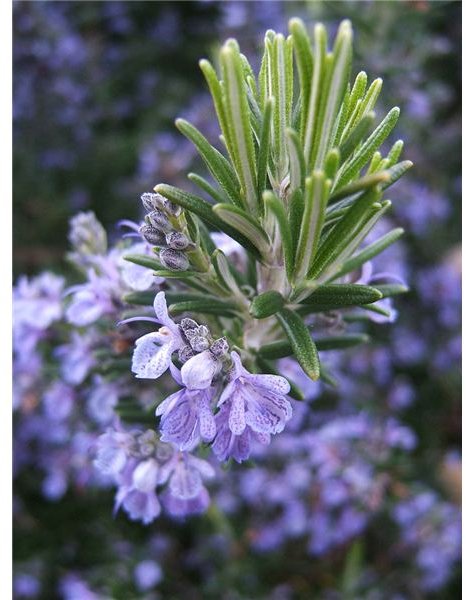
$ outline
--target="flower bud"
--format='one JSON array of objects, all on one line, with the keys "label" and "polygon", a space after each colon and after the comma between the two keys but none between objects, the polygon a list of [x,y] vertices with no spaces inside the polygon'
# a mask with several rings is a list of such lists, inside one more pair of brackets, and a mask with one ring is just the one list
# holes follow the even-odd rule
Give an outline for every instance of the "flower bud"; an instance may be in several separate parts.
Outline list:
[{"label": "flower bud", "polygon": [[203,351],[208,349],[209,347],[209,342],[206,337],[202,337],[197,335],[198,336],[194,336],[190,341],[190,344],[194,352],[203,352]]},{"label": "flower bud", "polygon": [[184,364],[188,360],[194,356],[194,354],[193,349],[189,346],[185,346],[179,349],[178,354],[178,355],[180,362]]},{"label": "flower bud", "polygon": [[133,484],[136,489],[142,492],[147,493],[152,492],[155,488],[157,484],[159,466],[153,457],[146,460],[138,464],[133,473],[132,480],[133,478]]},{"label": "flower bud", "polygon": [[160,199],[163,198],[160,194],[150,192],[146,192],[141,195],[141,200],[145,210],[149,212],[154,210],[161,206],[161,202]]},{"label": "flower bud", "polygon": [[166,242],[164,233],[151,225],[143,224],[139,230],[140,233],[148,243],[157,246],[166,246]]},{"label": "flower bud", "polygon": [[173,228],[166,215],[162,212],[158,210],[154,210],[149,213],[146,218],[151,225],[156,228],[161,230],[165,233],[170,232]]},{"label": "flower bud", "polygon": [[209,330],[205,325],[200,325],[197,330],[197,333],[199,336],[206,337],[210,335],[210,331]]},{"label": "flower bud", "polygon": [[223,356],[228,352],[229,348],[228,342],[227,341],[225,337],[218,339],[214,341],[210,348],[210,350],[214,356],[219,357]]},{"label": "flower bud", "polygon": [[187,270],[189,266],[189,262],[186,256],[180,251],[169,248],[165,248],[160,251],[159,257],[161,262],[163,266],[170,270],[177,271]]},{"label": "flower bud", "polygon": [[190,318],[183,318],[180,323],[180,326],[184,333],[185,333],[189,330],[197,329],[198,325],[197,322]]},{"label": "flower bud", "polygon": [[160,200],[161,206],[166,213],[172,216],[176,217],[180,216],[182,210],[181,207],[173,203],[166,198],[160,195],[157,196],[160,196]]},{"label": "flower bud", "polygon": [[187,236],[180,232],[174,231],[167,234],[166,238],[166,242],[169,247],[178,250],[182,250],[188,247],[190,243]]}]

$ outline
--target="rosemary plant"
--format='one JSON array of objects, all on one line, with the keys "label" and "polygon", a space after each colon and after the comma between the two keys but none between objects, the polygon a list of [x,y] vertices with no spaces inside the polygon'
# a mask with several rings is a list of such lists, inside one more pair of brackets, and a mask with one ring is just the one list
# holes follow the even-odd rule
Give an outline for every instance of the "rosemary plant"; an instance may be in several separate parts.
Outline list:
[{"label": "rosemary plant", "polygon": [[[265,360],[294,355],[311,379],[316,380],[321,372],[317,348],[340,348],[366,340],[365,336],[341,335],[315,342],[307,317],[356,306],[383,314],[376,301],[407,290],[402,284],[372,286],[347,282],[364,264],[402,236],[398,227],[361,250],[365,237],[392,204],[383,194],[413,164],[408,160],[398,162],[404,144],[399,139],[383,157],[380,148],[398,121],[399,109],[394,107],[375,128],[374,108],[383,83],[378,77],[369,86],[367,75],[362,70],[351,85],[352,33],[350,21],[341,22],[332,50],[328,51],[326,27],[316,24],[312,42],[301,19],[290,20],[288,37],[267,30],[261,68],[257,77],[234,39],[227,40],[220,52],[220,76],[206,59],[199,61],[211,93],[221,131],[222,152],[212,146],[194,126],[181,118],[176,121],[177,128],[195,144],[215,183],[193,172],[187,176],[205,193],[204,198],[163,183],[155,186],[155,194],[144,194],[145,207],[150,211],[140,232],[153,247],[158,260],[132,255],[126,259],[153,269],[156,275],[169,279],[171,313],[198,315],[240,352],[252,369],[260,372]],[[248,261],[247,272],[241,273],[214,243],[208,231],[213,229],[223,232],[242,245]],[[146,302],[147,295],[131,294],[127,301]]]},{"label": "rosemary plant", "polygon": [[[328,49],[327,33],[323,25],[316,24],[311,41],[302,20],[291,19],[288,37],[267,30],[261,67],[257,77],[234,38],[227,41],[220,50],[218,74],[208,60],[199,61],[212,97],[221,132],[221,150],[214,147],[192,124],[179,118],[176,127],[195,145],[211,176],[210,180],[194,172],[187,177],[202,190],[199,196],[162,182],[141,198],[147,214],[139,232],[153,250],[147,255],[126,255],[127,260],[152,270],[155,276],[165,278],[165,291],[157,293],[134,292],[124,297],[128,303],[154,304],[157,320],[163,328],[137,339],[132,368],[137,377],[156,379],[170,367],[172,375],[184,388],[159,406],[156,413],[161,416],[162,440],[177,444],[181,450],[193,448],[200,441],[211,442],[219,459],[232,456],[241,462],[250,452],[238,449],[241,443],[249,448],[249,435],[267,444],[271,434],[281,431],[292,412],[286,393],[302,400],[304,391],[277,373],[276,359],[293,356],[310,380],[333,381],[320,362],[319,351],[349,347],[368,340],[364,334],[347,331],[354,320],[391,320],[389,297],[407,290],[403,283],[385,276],[371,278],[369,260],[398,239],[403,231],[397,228],[368,244],[363,243],[371,230],[391,205],[384,193],[413,163],[399,160],[404,143],[397,140],[385,155],[380,149],[397,122],[399,110],[396,106],[377,124],[374,108],[382,86],[381,78],[370,83],[362,70],[351,83],[352,33],[350,21],[341,22],[332,50]],[[213,230],[239,243],[243,268],[214,243]],[[178,315],[183,317],[179,323],[171,320]]]}]

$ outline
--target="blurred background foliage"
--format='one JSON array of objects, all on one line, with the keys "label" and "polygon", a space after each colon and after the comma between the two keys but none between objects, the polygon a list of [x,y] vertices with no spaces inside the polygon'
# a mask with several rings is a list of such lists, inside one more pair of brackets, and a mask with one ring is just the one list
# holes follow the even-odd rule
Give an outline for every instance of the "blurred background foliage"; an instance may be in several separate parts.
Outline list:
[{"label": "blurred background foliage", "polygon": [[[210,138],[216,135],[204,81],[197,64],[201,56],[212,58],[221,41],[234,35],[245,54],[257,56],[266,28],[286,32],[288,18],[299,15],[311,26],[316,20],[324,21],[332,36],[340,19],[350,18],[355,32],[354,74],[363,67],[371,78],[383,77],[380,112],[398,104],[402,111],[396,134],[405,140],[404,157],[414,161],[416,167],[393,190],[393,223],[405,227],[406,234],[395,261],[413,290],[396,302],[400,318],[393,327],[374,327],[375,346],[354,353],[343,371],[358,377],[358,385],[340,388],[350,403],[365,408],[365,403],[402,404],[402,420],[415,431],[419,444],[404,468],[452,501],[458,502],[458,451],[460,447],[460,196],[460,65],[461,3],[417,1],[313,1],[307,2],[15,2],[13,6],[14,48],[14,274],[34,274],[47,267],[64,274],[68,219],[79,210],[93,210],[111,233],[117,219],[140,217],[139,195],[161,181],[189,187],[186,177],[196,154],[172,123],[180,115],[194,121]],[[357,574],[374,568],[391,575],[379,544],[392,536],[390,529],[369,530],[363,555],[357,543],[319,559],[311,559],[291,545],[287,553],[256,554],[238,541],[229,563],[222,562],[213,543],[208,543],[201,558],[198,539],[212,538],[229,525],[219,514],[178,525],[162,520],[147,528],[110,515],[111,492],[74,490],[52,505],[41,497],[34,472],[16,482],[15,559],[18,564],[40,560],[46,565],[44,600],[62,596],[56,590],[57,580],[70,569],[94,573],[95,586],[103,576],[111,598],[278,598],[397,598],[378,590],[364,597],[353,585]],[[159,596],[138,591],[129,571],[148,553],[163,558],[165,574]],[[449,587],[431,596],[446,599],[459,597],[459,581],[453,576]],[[168,554],[164,551],[164,534],[177,541]],[[210,565],[209,577],[197,567],[199,561]],[[342,595],[318,595],[328,586]],[[95,598],[81,593],[66,598]],[[125,551],[130,557],[126,563],[119,558]],[[152,537],[155,527],[160,534],[155,542]],[[407,598],[425,597],[408,592]]]}]

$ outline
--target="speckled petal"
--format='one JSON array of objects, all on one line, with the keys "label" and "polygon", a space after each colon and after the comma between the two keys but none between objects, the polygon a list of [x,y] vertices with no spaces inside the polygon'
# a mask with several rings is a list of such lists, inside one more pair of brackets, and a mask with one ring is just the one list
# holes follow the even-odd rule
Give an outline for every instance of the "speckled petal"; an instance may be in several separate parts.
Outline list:
[{"label": "speckled petal", "polygon": [[169,366],[174,347],[172,340],[161,346],[159,344],[159,334],[155,333],[150,333],[143,336],[136,341],[136,346],[133,354],[132,365],[132,372],[135,373],[137,378],[142,378],[155,379],[159,377],[166,371]]},{"label": "speckled petal", "polygon": [[241,394],[237,393],[232,396],[229,418],[229,427],[231,431],[234,435],[241,435],[246,427],[245,414],[245,403],[243,398]]}]

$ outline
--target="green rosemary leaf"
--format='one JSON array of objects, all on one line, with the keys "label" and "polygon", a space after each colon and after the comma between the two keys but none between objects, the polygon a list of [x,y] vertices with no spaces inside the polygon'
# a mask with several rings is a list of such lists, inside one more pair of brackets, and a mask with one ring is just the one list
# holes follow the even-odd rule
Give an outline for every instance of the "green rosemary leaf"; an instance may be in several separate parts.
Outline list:
[{"label": "green rosemary leaf", "polygon": [[338,278],[361,267],[366,262],[370,260],[379,254],[389,246],[399,239],[403,235],[404,231],[402,228],[395,228],[369,245],[356,255],[345,262],[332,279]]},{"label": "green rosemary leaf", "polygon": [[229,203],[229,198],[223,194],[220,189],[215,189],[207,180],[195,173],[189,173],[187,177],[191,181],[197,185],[201,189],[211,196],[214,201],[218,203]]},{"label": "green rosemary leaf", "polygon": [[409,292],[409,288],[402,284],[378,284],[373,286],[377,289],[382,293],[384,298]]},{"label": "green rosemary leaf", "polygon": [[271,191],[265,191],[263,199],[266,210],[266,212],[271,211],[277,221],[280,234],[284,257],[286,273],[289,280],[291,279],[293,269],[294,255],[291,230],[286,213],[285,207]]},{"label": "green rosemary leaf", "polygon": [[187,312],[191,313],[210,314],[232,317],[236,316],[234,311],[238,308],[234,303],[214,298],[202,298],[199,300],[191,300],[176,302],[169,305],[169,313],[175,316]]},{"label": "green rosemary leaf", "polygon": [[408,170],[414,165],[410,160],[406,160],[401,162],[394,165],[385,171],[389,176],[388,181],[382,185],[382,189],[386,189],[394,183]]},{"label": "green rosemary leaf", "polygon": [[308,108],[311,85],[311,81],[313,66],[313,59],[310,42],[304,23],[299,18],[292,18],[289,23],[289,30],[292,36],[293,41],[293,45],[300,83],[300,89],[302,94],[301,99],[302,106],[301,113],[300,132],[304,132],[305,119],[308,112]]},{"label": "green rosemary leaf", "polygon": [[329,199],[329,202],[335,202],[342,199],[364,191],[379,184],[386,184],[383,188],[390,184],[391,174],[389,171],[381,171],[376,173],[362,177],[350,183],[332,194]]},{"label": "green rosemary leaf", "polygon": [[239,187],[239,182],[231,166],[223,155],[209,143],[205,137],[192,125],[183,119],[177,119],[175,123],[177,127],[196,147],[210,172],[224,190],[228,198],[235,204],[242,205],[241,198],[238,193]]},{"label": "green rosemary leaf", "polygon": [[371,338],[365,334],[345,334],[347,335],[336,336],[338,335],[317,339],[315,339],[316,348],[320,351],[341,350],[355,346],[363,343],[367,343]]},{"label": "green rosemary leaf", "polygon": [[290,175],[290,192],[292,192],[296,189],[304,187],[305,171],[305,164],[303,151],[298,134],[292,128],[287,128],[286,131],[287,146],[289,159]]},{"label": "green rosemary leaf", "polygon": [[374,287],[357,284],[327,284],[319,287],[309,296],[301,301],[301,305],[298,310],[304,314],[323,312],[350,306],[356,306],[369,304],[377,301],[383,298],[382,292]]},{"label": "green rosemary leaf", "polygon": [[318,249],[316,255],[309,272],[309,278],[313,279],[317,277],[348,248],[349,242],[354,239],[361,226],[361,222],[367,214],[371,214],[373,204],[381,198],[381,192],[376,188],[371,188],[355,201],[343,217],[337,223],[323,242]]},{"label": "green rosemary leaf", "polygon": [[404,146],[404,142],[401,140],[397,140],[393,145],[390,150],[386,157],[389,162],[389,167],[392,167],[398,160],[402,152]]},{"label": "green rosemary leaf", "polygon": [[[365,334],[347,334],[339,336],[338,335],[314,339],[316,347],[319,352],[323,351],[340,350],[352,347],[369,341],[370,337]],[[292,355],[293,351],[290,343],[287,338],[286,340],[281,340],[262,346],[258,352],[259,355],[267,359],[280,359]]]},{"label": "green rosemary leaf", "polygon": [[225,89],[224,100],[225,110],[231,130],[231,136],[233,151],[233,158],[246,200],[246,204],[253,214],[257,214],[258,208],[256,190],[257,186],[255,154],[250,121],[250,111],[248,103],[242,62],[239,53],[237,43],[230,39],[222,48],[220,54]]},{"label": "green rosemary leaf", "polygon": [[311,177],[306,178],[305,187],[304,205],[305,205],[300,232],[298,246],[295,259],[295,280],[299,281],[305,276],[309,269],[317,249],[321,231],[324,222],[326,206],[331,182],[325,179],[325,174],[321,171],[315,171]]},{"label": "green rosemary leaf", "polygon": [[283,309],[276,315],[288,338],[292,347],[295,356],[305,373],[313,380],[318,380],[320,373],[320,364],[317,349],[315,344],[306,325],[299,315],[287,309]]},{"label": "green rosemary leaf", "polygon": [[289,207],[289,221],[292,244],[293,252],[293,260],[296,255],[304,209],[304,197],[301,189],[296,189],[291,195]]},{"label": "green rosemary leaf", "polygon": [[124,295],[122,299],[125,303],[147,306],[152,306],[155,296],[155,291],[141,291],[139,292],[132,292]]},{"label": "green rosemary leaf", "polygon": [[343,162],[348,158],[358,145],[366,136],[372,127],[375,121],[375,112],[370,112],[369,114],[365,115],[347,137],[343,141],[340,147],[341,161]]},{"label": "green rosemary leaf", "polygon": [[319,134],[318,145],[316,139],[314,144],[318,147],[315,162],[315,168],[323,168],[324,162],[329,146],[330,137],[347,88],[348,83],[352,57],[352,33],[351,24],[348,20],[344,20],[340,25],[334,45],[332,70],[329,74],[330,80],[328,93],[326,98],[324,111],[319,116],[319,123],[320,129]]},{"label": "green rosemary leaf", "polygon": [[324,171],[327,178],[333,180],[336,174],[340,164],[341,159],[340,152],[338,148],[334,148],[329,151],[325,160],[324,167]]},{"label": "green rosemary leaf", "polygon": [[303,110],[306,110],[306,115],[303,123],[302,134],[302,138],[306,168],[307,170],[310,165],[311,150],[314,142],[318,112],[318,105],[322,90],[322,83],[324,79],[324,75],[327,41],[327,36],[325,28],[322,24],[317,24],[314,29],[314,59],[312,76],[311,89],[307,109],[303,105]]},{"label": "green rosemary leaf", "polygon": [[269,97],[265,103],[263,115],[262,124],[259,142],[258,167],[257,184],[257,195],[260,202],[262,201],[262,193],[266,187],[267,177],[267,168],[270,151],[270,140],[271,120],[274,101],[274,97]]},{"label": "green rosemary leaf", "polygon": [[226,257],[220,249],[218,249],[212,254],[211,258],[215,271],[220,282],[226,289],[231,291],[237,298],[243,297],[242,293],[235,278],[232,273]]},{"label": "green rosemary leaf", "polygon": [[154,276],[162,277],[168,279],[187,279],[199,276],[199,272],[187,270],[185,271],[173,271],[165,269],[160,270],[154,271]]},{"label": "green rosemary leaf", "polygon": [[362,99],[366,90],[367,84],[367,75],[365,71],[360,71],[356,77],[350,94],[348,106],[348,114],[351,115],[355,108],[357,101]]},{"label": "green rosemary leaf", "polygon": [[210,232],[202,220],[199,219],[198,222],[200,241],[203,248],[204,248],[208,255],[210,255],[216,250],[216,246],[210,235]]},{"label": "green rosemary leaf", "polygon": [[284,300],[281,294],[274,290],[270,290],[255,297],[251,303],[249,312],[255,319],[261,319],[269,317],[276,313],[284,307]]},{"label": "green rosemary leaf", "polygon": [[211,94],[213,99],[215,108],[225,144],[225,145],[230,156],[232,157],[233,153],[232,143],[225,108],[223,101],[223,93],[221,84],[219,81],[215,70],[209,62],[203,58],[199,63],[201,69],[207,82]]},{"label": "green rosemary leaf", "polygon": [[346,165],[344,165],[341,169],[335,186],[337,190],[345,185],[354,177],[373,155],[390,133],[395,125],[398,119],[400,111],[398,107],[394,107],[366,141],[362,145],[356,152]]},{"label": "green rosemary leaf", "polygon": [[267,234],[257,220],[246,212],[238,207],[227,204],[218,204],[213,207],[214,213],[223,221],[238,231],[250,241],[258,250],[265,257],[269,251],[270,245],[270,241]]},{"label": "green rosemary leaf", "polygon": [[126,260],[137,265],[145,267],[149,269],[156,270],[163,269],[163,266],[156,259],[151,257],[147,255],[139,254],[129,254],[122,257]]}]

